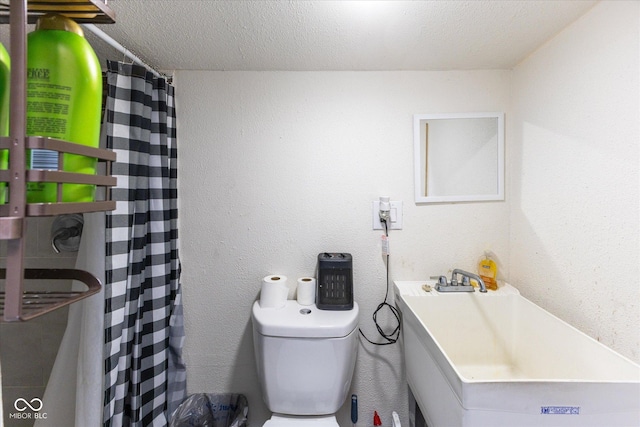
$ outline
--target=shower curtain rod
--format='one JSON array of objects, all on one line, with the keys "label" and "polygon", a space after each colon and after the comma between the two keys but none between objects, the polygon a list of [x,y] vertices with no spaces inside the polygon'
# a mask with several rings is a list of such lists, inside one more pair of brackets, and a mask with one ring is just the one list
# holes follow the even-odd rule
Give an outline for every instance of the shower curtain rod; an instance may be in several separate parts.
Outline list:
[{"label": "shower curtain rod", "polygon": [[141,59],[136,55],[103,31],[98,28],[93,24],[82,24],[84,28],[89,30],[99,38],[111,46],[131,59],[136,63],[145,67],[157,77],[160,78],[166,78],[167,76],[159,72],[152,67],[147,64]]}]

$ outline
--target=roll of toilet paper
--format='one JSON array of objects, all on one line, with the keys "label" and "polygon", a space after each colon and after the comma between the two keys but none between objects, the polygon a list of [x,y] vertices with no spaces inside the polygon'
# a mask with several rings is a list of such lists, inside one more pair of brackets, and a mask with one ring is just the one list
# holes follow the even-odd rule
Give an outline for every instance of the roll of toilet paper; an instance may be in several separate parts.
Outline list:
[{"label": "roll of toilet paper", "polygon": [[262,283],[259,303],[262,308],[281,308],[285,306],[289,291],[287,284],[287,277],[282,275],[271,275],[263,278]]},{"label": "roll of toilet paper", "polygon": [[301,305],[311,305],[315,303],[316,285],[316,279],[311,277],[302,277],[297,280],[297,302]]}]

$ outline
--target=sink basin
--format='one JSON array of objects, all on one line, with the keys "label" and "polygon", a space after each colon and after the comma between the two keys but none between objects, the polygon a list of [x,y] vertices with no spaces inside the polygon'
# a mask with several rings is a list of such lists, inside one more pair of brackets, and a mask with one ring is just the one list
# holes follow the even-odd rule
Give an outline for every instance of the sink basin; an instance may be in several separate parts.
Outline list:
[{"label": "sink basin", "polygon": [[424,292],[421,285],[432,281],[420,282],[395,282],[396,303],[402,314],[404,351],[407,381],[429,427],[474,426],[508,427],[521,426],[640,426],[640,366],[593,339],[521,296],[515,288],[506,284],[495,292],[452,293]]}]

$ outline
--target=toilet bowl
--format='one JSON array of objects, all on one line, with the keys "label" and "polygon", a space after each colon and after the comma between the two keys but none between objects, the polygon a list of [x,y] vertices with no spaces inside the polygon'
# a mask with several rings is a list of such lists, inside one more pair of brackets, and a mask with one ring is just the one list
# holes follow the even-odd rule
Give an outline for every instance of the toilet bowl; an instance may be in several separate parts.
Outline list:
[{"label": "toilet bowl", "polygon": [[347,399],[354,370],[357,352],[357,339],[358,307],[356,302],[351,310],[320,310],[313,306],[302,306],[294,300],[288,300],[283,308],[261,308],[259,302],[255,302],[252,309],[253,339],[258,375],[265,404],[273,414],[263,427],[299,426],[338,427],[335,414]]}]

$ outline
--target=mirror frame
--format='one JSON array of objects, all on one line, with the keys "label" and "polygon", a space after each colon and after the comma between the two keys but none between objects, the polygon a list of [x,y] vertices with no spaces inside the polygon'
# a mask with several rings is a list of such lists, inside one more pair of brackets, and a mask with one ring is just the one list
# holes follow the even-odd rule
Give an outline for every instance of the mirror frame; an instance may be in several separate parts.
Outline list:
[{"label": "mirror frame", "polygon": [[[414,130],[414,148],[415,204],[428,203],[444,203],[467,202],[498,201],[504,201],[504,112],[486,112],[484,113],[453,113],[431,114],[414,114],[413,118]],[[463,119],[465,118],[493,118],[497,119],[498,125],[497,151],[498,155],[497,170],[497,190],[496,194],[435,196],[427,196],[422,193],[426,171],[422,167],[421,150],[422,142],[420,137],[421,133],[421,127],[426,120],[449,119]]]}]

